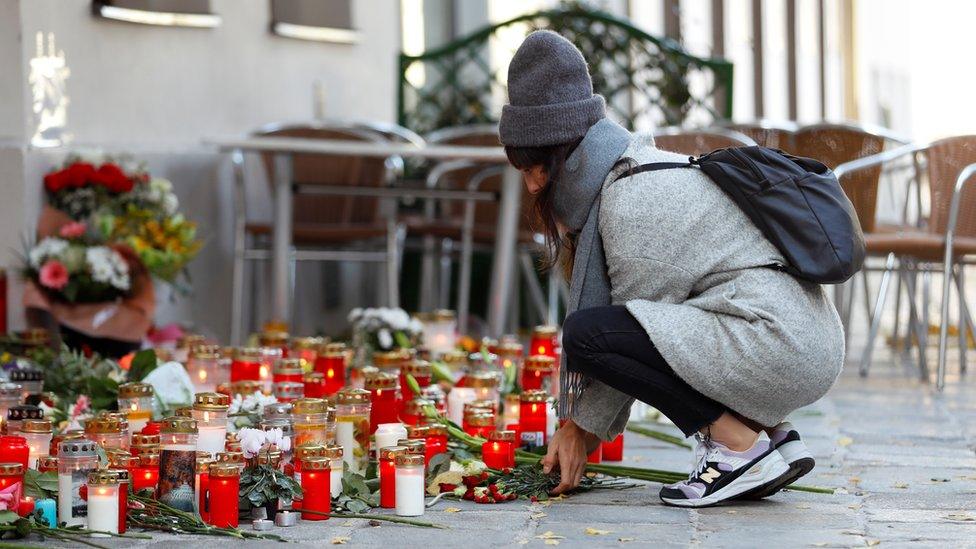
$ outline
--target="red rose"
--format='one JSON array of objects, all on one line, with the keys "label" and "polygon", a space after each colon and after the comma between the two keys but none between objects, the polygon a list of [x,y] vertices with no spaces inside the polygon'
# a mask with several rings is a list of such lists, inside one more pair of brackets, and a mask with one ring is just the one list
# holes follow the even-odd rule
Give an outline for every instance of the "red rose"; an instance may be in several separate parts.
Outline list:
[{"label": "red rose", "polygon": [[92,179],[95,173],[95,169],[93,165],[85,162],[77,162],[65,169],[68,187],[79,188],[86,186]]},{"label": "red rose", "polygon": [[122,193],[131,191],[133,184],[132,180],[115,164],[109,163],[104,163],[94,174],[93,178],[96,183],[101,185],[110,191],[116,193]]},{"label": "red rose", "polygon": [[67,181],[66,172],[63,170],[59,170],[45,175],[44,180],[45,189],[52,193],[56,193],[64,189],[67,185]]}]

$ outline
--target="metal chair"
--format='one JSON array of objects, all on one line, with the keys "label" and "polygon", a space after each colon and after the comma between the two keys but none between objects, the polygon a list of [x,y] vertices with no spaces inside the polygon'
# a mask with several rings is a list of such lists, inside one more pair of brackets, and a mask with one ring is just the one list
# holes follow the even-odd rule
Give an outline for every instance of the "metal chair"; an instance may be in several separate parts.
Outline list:
[{"label": "metal chair", "polygon": [[743,134],[722,128],[696,129],[686,129],[675,127],[667,127],[658,129],[652,132],[655,147],[662,150],[697,156],[722,148],[756,145],[755,141]]},{"label": "metal chair", "polygon": [[[873,171],[884,165],[907,157],[917,169],[924,161],[927,168],[924,173],[929,189],[930,217],[924,226],[894,232],[865,235],[869,252],[888,256],[890,265],[894,257],[904,262],[912,273],[941,271],[943,284],[940,317],[937,389],[942,390],[945,384],[948,337],[949,305],[952,284],[956,285],[959,301],[959,346],[961,371],[965,371],[968,334],[976,339],[976,330],[965,299],[964,269],[976,254],[976,189],[965,186],[976,180],[976,135],[945,138],[923,146],[907,146],[837,167],[838,176],[846,178],[852,174]],[[880,313],[883,309],[887,279],[890,275],[890,268],[885,274],[874,314],[865,357],[868,363],[862,363],[862,374],[866,374],[873,340],[877,332]],[[919,354],[923,377],[927,379],[925,363],[928,322],[912,313],[911,323],[919,343]],[[910,304],[915,311],[913,287],[909,287]],[[915,278],[905,277],[910,286]]]},{"label": "metal chair", "polygon": [[[387,302],[394,306],[398,303],[398,285],[403,228],[396,223],[395,200],[364,196],[352,196],[334,192],[323,194],[315,191],[345,187],[373,187],[388,186],[395,180],[397,167],[402,165],[401,159],[388,159],[309,154],[293,154],[292,169],[296,190],[293,201],[292,261],[330,261],[381,262],[386,264]],[[242,333],[245,263],[249,261],[266,261],[270,259],[269,245],[263,242],[270,236],[272,227],[268,222],[247,221],[243,155],[234,155],[235,172],[235,203],[234,272],[232,284],[232,342],[240,343]],[[384,138],[375,132],[339,123],[317,122],[304,124],[273,124],[261,128],[252,135],[263,137],[289,137],[384,142]],[[274,166],[272,155],[262,155],[262,160],[270,182],[273,178]]]},{"label": "metal chair", "polygon": [[745,123],[725,122],[719,123],[720,127],[741,133],[749,137],[759,145],[770,148],[791,151],[793,135],[800,127],[791,121],[776,122],[765,120],[760,120],[755,122]]}]

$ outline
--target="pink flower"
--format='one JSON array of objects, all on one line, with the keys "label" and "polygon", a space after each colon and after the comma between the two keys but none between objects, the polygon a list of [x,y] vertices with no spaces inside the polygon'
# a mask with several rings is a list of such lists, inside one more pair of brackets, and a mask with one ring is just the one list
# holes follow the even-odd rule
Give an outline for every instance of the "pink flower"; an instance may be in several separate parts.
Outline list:
[{"label": "pink flower", "polygon": [[72,407],[70,413],[71,418],[75,418],[86,412],[90,408],[90,403],[89,399],[87,395],[79,395],[75,403]]},{"label": "pink flower", "polygon": [[67,269],[60,261],[51,259],[47,261],[41,268],[39,273],[40,283],[44,286],[51,289],[58,290],[63,289],[68,282],[69,276]]},{"label": "pink flower", "polygon": [[82,222],[70,222],[60,228],[59,233],[61,237],[69,239],[81,237],[86,232],[86,224]]}]

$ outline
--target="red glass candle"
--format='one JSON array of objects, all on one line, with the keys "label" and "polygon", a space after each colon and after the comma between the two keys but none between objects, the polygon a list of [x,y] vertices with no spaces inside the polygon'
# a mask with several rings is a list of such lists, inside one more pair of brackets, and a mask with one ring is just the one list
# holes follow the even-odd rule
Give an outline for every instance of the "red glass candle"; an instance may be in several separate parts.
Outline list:
[{"label": "red glass candle", "polygon": [[130,480],[130,476],[128,471],[124,469],[111,469],[111,471],[117,473],[119,477],[119,487],[118,496],[119,502],[118,533],[123,535],[127,529],[127,518],[128,496]]},{"label": "red glass candle", "polygon": [[[33,512],[35,508],[35,503],[33,498],[29,496],[24,496],[20,501],[17,508],[17,514],[22,517],[26,516]],[[125,533],[121,529],[119,533]],[[120,522],[120,526],[122,525]]]},{"label": "red glass candle", "polygon": [[211,464],[209,474],[209,481],[207,487],[209,507],[209,525],[220,528],[234,528],[238,527],[239,501],[239,470],[237,466],[229,463]]},{"label": "red glass candle", "polygon": [[275,383],[284,382],[292,382],[303,383],[303,371],[300,358],[283,358],[277,360],[274,368],[272,381]]},{"label": "red glass candle", "polygon": [[261,379],[261,356],[260,349],[254,348],[237,348],[234,353],[234,357],[231,363],[231,374],[230,378],[231,382],[244,381],[257,381]]},{"label": "red glass candle", "polygon": [[544,445],[546,441],[547,425],[547,419],[548,393],[537,390],[531,390],[522,393],[520,399],[520,417],[519,422],[522,445],[533,447]]},{"label": "red glass candle", "polygon": [[611,461],[618,462],[623,460],[624,435],[621,432],[613,441],[607,442],[602,442],[602,457],[604,461]]},{"label": "red glass candle", "polygon": [[160,435],[161,431],[161,422],[156,422],[150,421],[145,425],[141,431],[141,434],[146,435]]},{"label": "red glass candle", "polygon": [[494,431],[488,435],[489,440],[482,444],[482,458],[487,467],[499,470],[515,466],[515,431],[503,430],[505,431]]},{"label": "red glass candle", "polygon": [[58,472],[58,458],[55,456],[40,456],[37,461],[37,469],[39,473],[52,472]]},{"label": "red glass candle", "polygon": [[139,463],[130,469],[130,480],[134,491],[138,491],[148,488],[154,491],[157,487],[159,476],[159,453],[147,453],[139,456]]},{"label": "red glass candle", "polygon": [[429,425],[425,439],[426,446],[425,455],[429,463],[430,458],[438,454],[446,452],[448,447],[448,436],[446,428],[440,425]]},{"label": "red glass candle", "polygon": [[527,358],[523,366],[520,383],[523,390],[549,390],[551,382],[555,359],[553,357],[545,355],[534,355]]},{"label": "red glass candle", "polygon": [[587,457],[587,462],[590,463],[597,464],[601,463],[602,459],[602,444],[596,447],[596,449],[591,452]]},{"label": "red glass candle", "polygon": [[342,350],[329,350],[323,354],[319,354],[315,362],[315,371],[324,375],[326,387],[325,386],[326,395],[330,396],[333,395],[345,385],[346,369],[346,353],[344,349]]},{"label": "red glass candle", "polygon": [[210,523],[209,485],[210,483],[210,469],[213,462],[208,456],[203,458],[197,458],[196,464],[195,481],[195,496],[197,500],[196,510],[201,520],[205,523]]},{"label": "red glass candle", "polygon": [[554,326],[537,326],[533,332],[528,353],[532,355],[544,355],[556,358],[556,352],[558,333],[558,327]]},{"label": "red glass candle", "polygon": [[365,389],[369,390],[371,394],[370,425],[370,433],[372,434],[380,424],[399,422],[398,405],[397,375],[384,372],[376,372],[365,379]]},{"label": "red glass candle", "polygon": [[427,420],[426,415],[424,411],[425,407],[433,405],[431,401],[421,398],[415,398],[406,402],[400,415],[401,421],[407,425],[415,426],[425,424]]},{"label": "red glass candle", "polygon": [[327,516],[304,512],[313,511],[320,513],[329,513],[331,509],[331,459],[324,457],[312,457],[305,460],[302,466],[302,475],[301,486],[303,490],[303,498],[301,508],[303,510],[301,518],[305,520],[327,520]]},{"label": "red glass candle", "polygon": [[11,503],[15,511],[18,507],[22,498],[25,467],[18,462],[0,462],[0,491],[9,491]]},{"label": "red glass candle", "polygon": [[412,392],[407,381],[407,375],[412,375],[421,389],[430,386],[432,377],[432,369],[429,362],[415,359],[406,363],[401,367],[400,374],[400,386],[402,390],[404,400],[422,396]]},{"label": "red glass candle", "polygon": [[303,376],[304,392],[304,398],[325,398],[328,396],[325,375],[320,372],[311,372]]},{"label": "red glass candle", "polygon": [[488,434],[494,431],[496,427],[496,417],[494,413],[489,410],[478,410],[466,416],[464,422],[466,426],[464,429],[466,433],[472,436],[487,438]]},{"label": "red glass candle", "polygon": [[0,436],[0,463],[21,463],[25,471],[29,466],[29,447],[25,437],[8,435],[6,436]]},{"label": "red glass candle", "polygon": [[380,507],[385,508],[395,508],[395,460],[396,456],[406,452],[406,448],[401,446],[395,446],[381,449],[379,456],[380,500]]}]

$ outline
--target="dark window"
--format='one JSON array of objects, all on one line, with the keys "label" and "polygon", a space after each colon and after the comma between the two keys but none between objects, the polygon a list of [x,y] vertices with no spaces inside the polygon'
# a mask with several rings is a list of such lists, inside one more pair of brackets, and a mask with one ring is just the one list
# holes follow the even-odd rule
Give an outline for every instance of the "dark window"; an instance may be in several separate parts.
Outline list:
[{"label": "dark window", "polygon": [[171,26],[208,27],[214,27],[220,25],[220,17],[211,12],[210,0],[94,0],[93,5],[93,10],[96,15],[106,18],[134,23]]},{"label": "dark window", "polygon": [[354,42],[358,40],[358,34],[354,27],[352,10],[353,4],[351,0],[272,0],[272,31],[278,35],[301,39],[336,42]]}]

